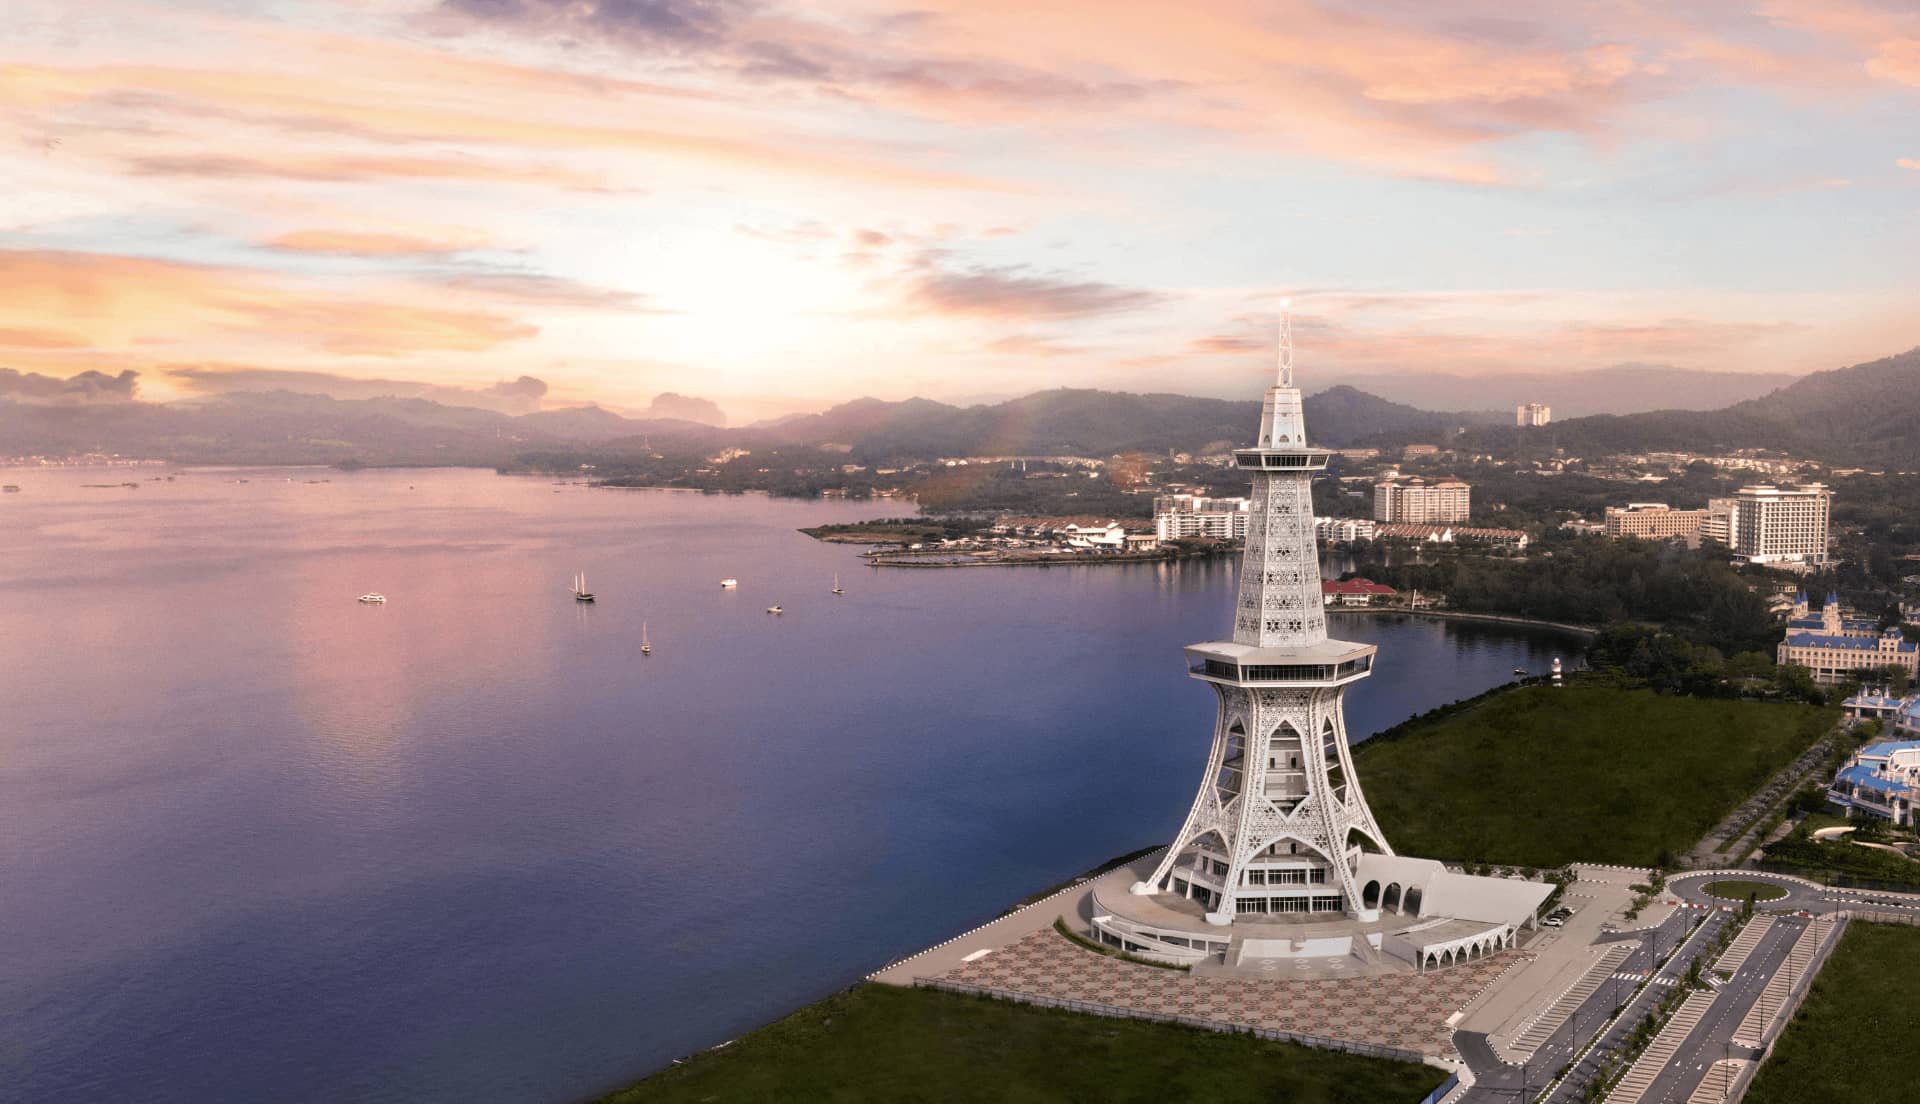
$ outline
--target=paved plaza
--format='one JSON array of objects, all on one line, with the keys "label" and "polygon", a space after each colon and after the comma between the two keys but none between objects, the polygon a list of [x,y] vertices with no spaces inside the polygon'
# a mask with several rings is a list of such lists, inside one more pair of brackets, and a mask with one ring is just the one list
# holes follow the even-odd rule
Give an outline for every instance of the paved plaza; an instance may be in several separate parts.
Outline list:
[{"label": "paved plaza", "polygon": [[1433,1056],[1453,1058],[1451,1030],[1446,1021],[1500,974],[1528,960],[1524,952],[1510,952],[1430,973],[1309,981],[1197,977],[1181,971],[1134,964],[1086,950],[1049,928],[1029,933],[1003,948],[940,973],[940,978],[1024,995],[1102,1003],[1130,1009],[1329,1037],[1347,1041],[1402,1048]]}]

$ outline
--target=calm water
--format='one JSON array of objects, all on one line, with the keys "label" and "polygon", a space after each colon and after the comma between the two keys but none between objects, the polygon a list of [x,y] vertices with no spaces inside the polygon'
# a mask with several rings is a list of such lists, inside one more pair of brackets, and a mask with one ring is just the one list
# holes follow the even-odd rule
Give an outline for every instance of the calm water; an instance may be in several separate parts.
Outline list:
[{"label": "calm water", "polygon": [[[993,916],[1007,901],[1174,831],[1199,774],[1212,719],[1211,693],[1184,677],[1179,645],[1221,635],[1231,606],[1231,565],[883,572],[793,531],[800,525],[901,512],[901,507],[609,491],[473,472],[191,472],[135,490],[82,488],[152,472],[0,472],[27,489],[0,502],[0,1100],[571,1101],[605,1090],[847,984],[881,963]],[[1356,737],[1571,653],[1563,637],[1418,620],[1345,617],[1339,633],[1382,645],[1376,675],[1350,693]],[[583,570],[601,602],[580,608],[565,588]],[[390,596],[384,608],[354,602],[369,589]],[[656,652],[637,652],[644,617]]]}]

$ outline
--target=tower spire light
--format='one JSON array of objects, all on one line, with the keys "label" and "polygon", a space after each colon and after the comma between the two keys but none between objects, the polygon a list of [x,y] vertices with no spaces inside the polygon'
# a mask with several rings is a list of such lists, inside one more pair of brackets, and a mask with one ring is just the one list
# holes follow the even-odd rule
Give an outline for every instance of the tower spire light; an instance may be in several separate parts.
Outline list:
[{"label": "tower spire light", "polygon": [[1277,349],[1277,387],[1293,387],[1293,352],[1290,313],[1290,298],[1283,298],[1280,303]]}]

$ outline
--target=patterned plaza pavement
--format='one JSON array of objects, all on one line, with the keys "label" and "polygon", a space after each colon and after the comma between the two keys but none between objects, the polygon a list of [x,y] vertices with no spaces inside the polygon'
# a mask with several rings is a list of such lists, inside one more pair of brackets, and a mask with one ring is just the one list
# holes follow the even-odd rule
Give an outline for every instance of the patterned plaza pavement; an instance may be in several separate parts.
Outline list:
[{"label": "patterned plaza pavement", "polygon": [[1524,952],[1508,951],[1477,961],[1424,974],[1403,974],[1310,981],[1196,977],[1184,972],[1134,964],[1083,949],[1049,928],[1032,932],[992,953],[939,974],[941,979],[1037,996],[1102,1003],[1126,1008],[1322,1036],[1348,1041],[1403,1048],[1434,1056],[1453,1056],[1452,1029],[1445,1021],[1503,972],[1531,957]]}]

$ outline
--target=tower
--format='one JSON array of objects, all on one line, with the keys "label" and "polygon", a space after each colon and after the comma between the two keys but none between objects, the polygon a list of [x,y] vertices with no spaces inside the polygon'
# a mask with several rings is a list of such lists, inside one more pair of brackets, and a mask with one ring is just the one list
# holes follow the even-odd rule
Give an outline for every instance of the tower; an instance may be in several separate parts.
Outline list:
[{"label": "tower", "polygon": [[1326,467],[1331,451],[1307,446],[1301,393],[1294,385],[1290,316],[1282,309],[1276,382],[1265,394],[1257,444],[1234,452],[1236,466],[1252,475],[1252,504],[1239,578],[1232,638],[1185,648],[1190,676],[1214,687],[1217,712],[1209,758],[1194,802],[1177,836],[1149,878],[1131,887],[1135,894],[1175,893],[1202,900],[1210,924],[1229,925],[1237,914],[1343,914],[1365,920],[1378,918],[1377,901],[1364,901],[1355,874],[1365,845],[1391,856],[1355,776],[1342,715],[1345,686],[1369,675],[1375,646],[1328,639],[1313,520],[1311,480]]}]

